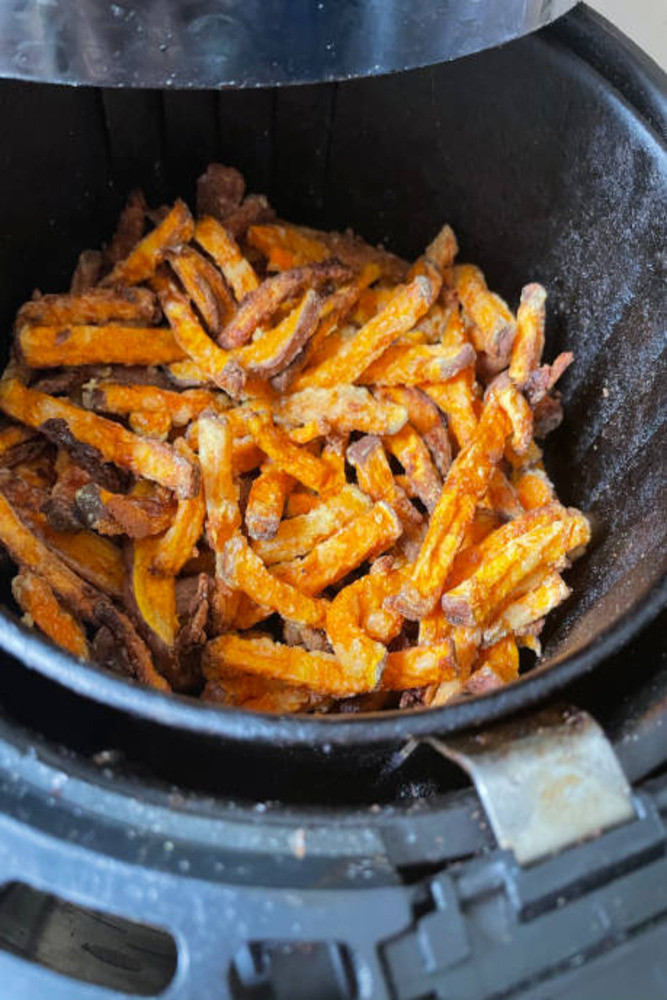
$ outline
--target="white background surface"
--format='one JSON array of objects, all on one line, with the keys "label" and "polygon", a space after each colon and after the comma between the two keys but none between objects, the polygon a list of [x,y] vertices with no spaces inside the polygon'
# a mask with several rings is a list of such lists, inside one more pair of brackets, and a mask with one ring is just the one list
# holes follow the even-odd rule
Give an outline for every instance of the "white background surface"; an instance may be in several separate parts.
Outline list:
[{"label": "white background surface", "polygon": [[648,53],[665,69],[667,69],[667,0],[587,0],[589,5],[605,16]]}]

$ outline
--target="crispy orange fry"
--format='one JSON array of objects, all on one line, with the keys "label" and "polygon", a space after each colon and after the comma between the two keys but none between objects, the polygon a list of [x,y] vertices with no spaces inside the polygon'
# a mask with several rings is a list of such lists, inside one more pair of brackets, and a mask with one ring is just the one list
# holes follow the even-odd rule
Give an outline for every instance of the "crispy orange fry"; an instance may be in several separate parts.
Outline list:
[{"label": "crispy orange fry", "polygon": [[331,428],[343,433],[355,431],[379,434],[392,434],[401,430],[407,419],[407,410],[402,406],[374,399],[366,389],[357,386],[343,385],[325,389],[314,388],[301,390],[283,398],[274,408],[275,421],[284,426],[291,427],[312,422],[318,423],[323,434]]},{"label": "crispy orange fry", "polygon": [[379,359],[366,368],[357,380],[360,384],[397,385],[409,386],[427,382],[439,382],[447,380],[475,362],[475,353],[470,343],[450,350],[438,344],[427,344],[413,347],[390,346]]},{"label": "crispy orange fry", "polygon": [[516,599],[509,601],[494,620],[483,631],[482,639],[485,645],[491,645],[507,634],[518,633],[533,623],[544,617],[568,597],[572,593],[558,572],[546,571],[538,585]]},{"label": "crispy orange fry", "polygon": [[40,575],[24,569],[12,580],[12,593],[18,604],[25,613],[28,623],[37,625],[42,631],[58,645],[80,659],[87,659],[89,655],[88,645],[84,629],[69,611],[61,606],[48,583]]},{"label": "crispy orange fry", "polygon": [[399,334],[408,330],[425,314],[437,295],[440,287],[439,277],[432,270],[431,276],[420,275],[407,285],[399,287],[385,308],[356,333],[341,349],[339,353],[309,372],[301,375],[296,384],[298,388],[315,387],[330,387],[340,382],[354,382],[391,344]]},{"label": "crispy orange fry", "polygon": [[243,256],[233,236],[214,218],[206,216],[197,222],[195,229],[195,240],[217,264],[235,295],[237,302],[241,302],[244,297],[258,288],[259,280],[248,260]]},{"label": "crispy orange fry", "polygon": [[66,327],[24,325],[18,333],[18,345],[22,359],[31,367],[46,368],[67,365],[75,366],[102,363],[125,365],[157,365],[178,361],[184,357],[185,353],[170,330],[161,327],[122,326],[115,324],[104,326],[71,325]]},{"label": "crispy orange fry", "polygon": [[269,465],[252,484],[245,513],[245,521],[248,534],[252,539],[271,539],[275,537],[282,519],[286,499],[294,483],[293,478],[286,473]]},{"label": "crispy orange fry", "polygon": [[509,418],[512,426],[512,435],[510,443],[515,454],[521,455],[527,452],[532,442],[533,430],[533,418],[532,411],[525,397],[513,384],[504,373],[494,381],[487,391],[493,393]]},{"label": "crispy orange fry", "polygon": [[420,645],[389,653],[380,684],[382,690],[402,691],[407,689],[442,683],[446,678],[451,680],[458,676],[452,640],[448,637],[435,644],[424,646]]},{"label": "crispy orange fry", "polygon": [[239,349],[236,356],[240,364],[248,371],[268,379],[288,366],[314,333],[316,328],[321,308],[321,301],[314,289],[309,289],[302,298],[298,306],[274,328],[264,333],[252,343]]},{"label": "crispy orange fry", "polygon": [[245,427],[260,449],[269,457],[277,468],[289,474],[306,486],[320,493],[326,493],[333,481],[333,470],[324,462],[304,449],[294,444],[283,429],[276,426],[267,412],[251,412],[246,416]]},{"label": "crispy orange fry", "polygon": [[103,460],[128,469],[138,476],[150,479],[173,490],[184,498],[198,493],[199,479],[197,467],[166,444],[141,438],[111,421],[66,402],[27,388],[15,379],[5,379],[0,384],[0,409],[21,422],[55,436],[64,430],[80,443],[96,450]]},{"label": "crispy orange fry", "polygon": [[472,440],[477,427],[479,416],[480,402],[475,392],[475,382],[474,369],[470,368],[461,372],[448,381],[438,384],[423,384],[421,387],[443,412],[447,418],[448,424],[457,443],[463,448]]},{"label": "crispy orange fry", "polygon": [[256,553],[249,546],[244,536],[237,532],[225,544],[221,561],[221,571],[223,579],[228,585],[241,590],[262,607],[280,613],[284,619],[312,627],[322,627],[326,617],[326,602],[309,597],[289,584],[273,576]]},{"label": "crispy orange fry", "polygon": [[326,631],[334,651],[343,667],[352,675],[362,673],[369,689],[375,688],[384,669],[387,658],[387,650],[383,644],[371,638],[361,626],[363,579],[342,589],[328,607],[326,617]]},{"label": "crispy orange fry", "polygon": [[[285,515],[286,518],[291,518],[308,513],[325,503],[317,494],[316,494],[299,489],[292,492],[287,500]],[[292,558],[290,555],[283,558]]]},{"label": "crispy orange fry", "polygon": [[199,420],[199,455],[205,498],[208,540],[214,551],[221,552],[224,544],[240,525],[241,519],[238,504],[238,489],[233,480],[232,455],[232,437],[226,417],[204,414]]},{"label": "crispy orange fry", "polygon": [[135,412],[142,412],[152,414],[168,414],[173,425],[177,427],[185,426],[195,419],[206,410],[222,412],[228,408],[229,402],[226,396],[221,393],[204,389],[191,389],[179,392],[164,389],[149,385],[132,385],[109,382],[97,382],[83,390],[83,401],[85,406],[96,411],[122,415]]},{"label": "crispy orange fry", "polygon": [[517,333],[512,348],[509,372],[509,376],[520,389],[524,387],[530,374],[537,368],[541,360],[545,339],[544,335],[546,291],[540,284],[531,284],[524,287],[521,294],[521,301],[517,315]]},{"label": "crispy orange fry", "polygon": [[166,441],[171,430],[172,425],[170,416],[168,412],[156,413],[148,413],[144,411],[130,413],[128,416],[128,423],[131,430],[136,434],[162,441]]},{"label": "crispy orange fry", "polygon": [[493,512],[504,518],[513,518],[519,516],[524,510],[515,489],[501,470],[497,468],[492,473],[486,495],[482,500],[482,506],[487,507]]},{"label": "crispy orange fry", "polygon": [[141,326],[146,326],[156,322],[159,317],[159,306],[152,292],[145,288],[93,288],[79,295],[64,294],[48,295],[25,303],[18,312],[16,320],[16,330],[22,329],[26,324],[62,328],[69,325],[117,323],[135,323]]},{"label": "crispy orange fry", "polygon": [[429,449],[436,467],[441,476],[446,476],[452,461],[451,445],[443,417],[435,403],[422,390],[412,387],[382,387],[375,390],[375,395],[381,399],[388,399],[406,408],[410,424],[418,431]]},{"label": "crispy orange fry", "polygon": [[189,246],[182,246],[177,250],[170,250],[165,254],[165,258],[180,281],[193,306],[198,310],[212,336],[217,336],[225,324],[234,313],[235,303],[219,271],[208,259]]},{"label": "crispy orange fry", "polygon": [[169,685],[156,671],[147,649],[134,630],[126,616],[116,609],[107,598],[77,576],[22,523],[5,497],[0,494],[0,539],[17,562],[40,574],[58,597],[79,616],[92,623],[109,627],[124,644],[129,655],[135,675],[143,683],[161,690],[169,690]]},{"label": "crispy orange fry", "polygon": [[118,262],[110,273],[102,282],[102,286],[129,285],[137,285],[152,277],[163,258],[167,250],[180,244],[189,242],[194,233],[194,222],[187,206],[179,198],[163,220],[148,235],[143,238],[124,260]]},{"label": "crispy orange fry", "polygon": [[421,515],[396,483],[381,440],[373,435],[367,435],[353,443],[347,450],[347,460],[355,468],[359,487],[375,501],[383,500],[390,504],[405,524],[419,524],[423,520]]},{"label": "crispy orange fry", "polygon": [[226,351],[220,348],[206,333],[196,318],[186,299],[170,279],[158,274],[153,281],[159,295],[163,310],[171,326],[176,340],[184,352],[219,386],[234,398],[238,397],[242,390],[245,379],[245,373],[236,360]]},{"label": "crispy orange fry", "polygon": [[433,463],[427,446],[411,425],[407,424],[398,432],[384,438],[385,445],[403,467],[411,485],[413,494],[421,499],[428,511],[432,513],[439,499],[442,488],[442,479]]},{"label": "crispy orange fry", "polygon": [[508,636],[501,639],[484,651],[477,662],[474,671],[466,683],[466,690],[473,694],[482,694],[495,689],[517,679],[519,671],[519,653],[516,639],[512,636]]},{"label": "crispy orange fry", "polygon": [[[298,512],[281,522],[273,538],[255,542],[253,548],[267,565],[293,560],[309,552],[313,547],[339,530],[353,518],[371,506],[370,501],[358,488],[352,485],[345,485],[338,494],[303,513]],[[288,504],[294,501],[296,495],[291,493]],[[304,498],[309,495],[300,494]]]},{"label": "crispy orange fry", "polygon": [[[196,544],[202,533],[206,514],[206,503],[204,493],[204,484],[201,480],[198,494],[193,497],[180,499],[175,515],[168,530],[156,539],[155,552],[150,567],[153,573],[176,576],[196,551]],[[184,443],[179,441],[176,446],[181,454],[185,455],[190,461],[194,461],[192,454]]]},{"label": "crispy orange fry", "polygon": [[464,308],[473,322],[472,335],[475,348],[494,357],[502,356],[508,353],[516,334],[516,321],[506,304],[499,296],[488,290],[484,276],[478,268],[472,265],[457,265],[454,269],[454,283]]},{"label": "crispy orange fry", "polygon": [[406,617],[418,620],[435,606],[441,594],[467,525],[473,519],[477,503],[488,487],[488,483],[495,464],[499,461],[509,429],[509,419],[493,398],[488,402],[476,433],[469,446],[460,452],[450,469],[437,505],[433,512],[425,539],[410,575],[410,581],[395,598],[388,598],[389,605]]},{"label": "crispy orange fry", "polygon": [[191,358],[186,358],[185,360],[173,363],[165,367],[166,374],[175,384],[178,388],[195,388],[203,386],[209,386],[213,383],[211,379]]},{"label": "crispy orange fry", "polygon": [[290,583],[306,594],[316,595],[330,585],[337,582],[366,560],[386,551],[400,535],[402,530],[400,522],[394,510],[387,504],[381,501],[368,510],[359,514],[333,535],[315,545],[304,558],[275,566],[276,575]]},{"label": "crispy orange fry", "polygon": [[[502,535],[506,531],[510,539],[496,554],[486,558],[475,572],[462,583],[442,596],[442,605],[446,616],[451,623],[465,625],[482,625],[492,617],[511,593],[539,567],[559,566],[570,551],[587,543],[590,537],[590,528],[586,518],[577,511],[567,511],[557,506],[543,509],[543,518],[535,517],[539,512],[529,512],[493,534]],[[516,535],[517,529],[524,518],[528,529],[524,534]]]},{"label": "crispy orange fry", "polygon": [[[423,256],[434,264],[443,274],[451,267],[458,252],[458,244],[455,234],[449,225],[444,225],[433,240],[428,246]],[[415,263],[409,272],[410,279],[420,273],[424,273],[422,260]]]},{"label": "crispy orange fry", "polygon": [[532,510],[550,503],[556,499],[554,487],[541,464],[536,467],[527,469],[521,472],[512,479],[519,501],[525,510]]}]

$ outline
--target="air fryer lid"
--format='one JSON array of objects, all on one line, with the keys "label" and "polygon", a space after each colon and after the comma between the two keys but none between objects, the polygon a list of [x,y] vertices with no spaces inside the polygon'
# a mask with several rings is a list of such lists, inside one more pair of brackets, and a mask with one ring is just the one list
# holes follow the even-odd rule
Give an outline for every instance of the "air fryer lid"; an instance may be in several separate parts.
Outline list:
[{"label": "air fryer lid", "polygon": [[88,0],[71,0],[66,4],[51,4],[38,0],[8,0],[0,9],[0,76],[47,82],[140,88],[184,88],[251,87],[334,80],[387,73],[452,59],[506,42],[544,26],[574,6],[574,0],[477,0],[472,4],[457,0],[331,0],[146,0],[142,3],[125,2],[99,3]]}]

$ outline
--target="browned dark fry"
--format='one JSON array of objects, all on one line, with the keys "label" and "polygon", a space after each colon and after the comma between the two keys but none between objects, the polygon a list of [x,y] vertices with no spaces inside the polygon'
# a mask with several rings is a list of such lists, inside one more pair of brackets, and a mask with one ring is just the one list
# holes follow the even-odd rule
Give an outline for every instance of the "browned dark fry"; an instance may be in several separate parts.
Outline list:
[{"label": "browned dark fry", "polygon": [[156,486],[152,494],[147,496],[118,494],[104,489],[97,483],[91,482],[81,487],[76,493],[75,501],[79,517],[82,523],[101,534],[111,536],[125,534],[131,538],[139,539],[162,533],[168,529],[172,522],[176,510],[177,504],[173,494]]},{"label": "browned dark fry", "polygon": [[234,318],[225,328],[218,339],[220,344],[227,349],[241,346],[249,341],[257,329],[267,320],[271,318],[283,303],[296,297],[307,288],[319,288],[327,283],[337,284],[350,280],[353,273],[346,267],[334,259],[317,264],[312,264],[282,272],[267,279],[254,291],[245,296]]},{"label": "browned dark fry", "polygon": [[94,663],[114,673],[126,676],[132,676],[132,664],[125,646],[118,643],[114,635],[107,626],[101,626],[97,631],[91,645],[91,658]]},{"label": "browned dark fry", "polygon": [[65,532],[72,531],[80,531],[82,524],[76,504],[76,495],[79,490],[90,482],[90,475],[85,469],[69,459],[68,453],[61,453],[58,458],[57,469],[60,465],[57,481],[52,490],[49,498],[42,507],[42,511],[45,515],[50,526],[57,531]]},{"label": "browned dark fry", "polygon": [[29,384],[31,388],[49,395],[60,396],[73,394],[87,383],[97,380],[107,380],[126,385],[150,385],[167,389],[172,386],[172,381],[162,369],[152,366],[147,367],[135,365],[85,365],[73,367],[65,367],[59,370],[49,370],[34,373],[38,376]]},{"label": "browned dark fry", "polygon": [[[178,637],[178,649],[181,656],[203,646],[207,639],[207,626],[214,583],[212,578],[203,572],[196,576],[177,583],[176,597],[177,601],[177,611],[181,625]],[[189,583],[190,590],[189,595],[182,587],[179,595],[179,583]]]},{"label": "browned dark fry", "polygon": [[77,439],[70,430],[65,420],[58,418],[52,418],[47,420],[39,426],[39,430],[49,441],[67,450],[78,464],[87,471],[91,479],[113,492],[121,492],[127,485],[129,480],[127,474],[113,464],[104,460],[102,453],[94,446],[83,442]]},{"label": "browned dark fry", "polygon": [[96,286],[104,273],[104,257],[102,252],[97,250],[83,250],[79,256],[70,283],[70,294],[79,295]]},{"label": "browned dark fry", "polygon": [[277,393],[282,394],[287,392],[295,379],[307,364],[309,357],[309,343],[307,343],[297,352],[289,363],[280,372],[269,379],[269,382],[273,390]]},{"label": "browned dark fry", "polygon": [[543,439],[560,425],[563,419],[563,410],[561,394],[557,392],[545,394],[534,407],[533,415],[534,425],[534,436],[539,439]]},{"label": "browned dark fry", "polygon": [[160,311],[156,296],[147,288],[93,288],[77,295],[67,294],[50,294],[24,304],[16,316],[15,327],[18,331],[25,324],[57,326],[71,324],[101,324],[111,322],[135,322],[139,325],[150,325],[159,319]]},{"label": "browned dark fry", "polygon": [[261,194],[249,194],[242,203],[224,219],[225,228],[238,240],[243,238],[250,226],[271,222],[275,217],[275,212],[270,206],[266,197]]},{"label": "browned dark fry", "polygon": [[11,469],[21,464],[28,463],[41,456],[49,445],[43,438],[30,429],[13,425],[8,425],[0,429],[0,468]]},{"label": "browned dark fry", "polygon": [[408,266],[405,261],[379,246],[373,246],[349,230],[344,233],[332,232],[326,232],[300,227],[299,231],[305,235],[321,241],[328,247],[332,255],[356,271],[360,270],[369,263],[374,263],[379,266],[382,278],[392,284],[397,284],[405,280]]},{"label": "browned dark fry", "polygon": [[198,216],[210,215],[222,222],[241,205],[245,192],[245,182],[241,173],[234,168],[215,163],[211,163],[197,181],[197,212]]},{"label": "browned dark fry", "polygon": [[553,387],[575,358],[571,352],[562,352],[551,365],[545,364],[534,370],[528,378],[525,387],[525,392],[529,402],[534,407]]},{"label": "browned dark fry", "polygon": [[147,206],[143,192],[137,189],[131,192],[121,213],[114,235],[104,253],[105,262],[111,267],[128,256],[144,235],[147,216]]},{"label": "browned dark fry", "polygon": [[167,251],[165,257],[178,277],[191,302],[199,312],[211,335],[217,337],[227,320],[231,318],[236,309],[235,302],[220,273],[210,260],[190,246],[184,246],[176,250]]},{"label": "browned dark fry", "polygon": [[325,631],[292,622],[285,621],[283,625],[283,641],[288,645],[299,645],[310,651],[331,652],[331,647]]}]

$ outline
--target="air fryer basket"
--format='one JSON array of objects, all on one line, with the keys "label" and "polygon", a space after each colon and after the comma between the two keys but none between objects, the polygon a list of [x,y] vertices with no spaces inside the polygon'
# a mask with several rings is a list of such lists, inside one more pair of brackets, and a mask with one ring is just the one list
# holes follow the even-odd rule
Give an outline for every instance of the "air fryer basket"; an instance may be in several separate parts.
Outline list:
[{"label": "air fryer basket", "polygon": [[[65,288],[78,251],[106,239],[129,188],[142,185],[153,203],[192,193],[195,179],[210,159],[239,166],[253,190],[265,191],[282,216],[312,225],[353,229],[406,255],[415,256],[445,220],[451,223],[461,240],[461,259],[480,263],[491,285],[515,305],[523,282],[538,280],[549,289],[547,357],[572,348],[577,360],[563,381],[566,420],[547,446],[547,463],[563,499],[592,513],[596,527],[595,544],[568,577],[575,593],[548,629],[543,663],[512,688],[466,703],[416,715],[321,721],[251,717],[242,712],[201,707],[181,698],[168,699],[68,659],[6,617],[0,618],[0,645],[26,663],[85,694],[161,724],[237,739],[318,745],[325,742],[390,741],[417,732],[449,730],[488,719],[536,700],[597,663],[649,619],[665,597],[660,589],[665,570],[664,415],[666,282],[667,162],[657,129],[664,123],[664,88],[633,107],[631,85],[617,91],[603,68],[611,51],[616,75],[642,60],[623,40],[589,47],[590,15],[577,14],[555,29],[461,61],[390,77],[278,90],[203,92],[118,92],[1,82],[3,136],[0,163],[0,307],[8,343],[12,313],[36,285],[46,292]],[[600,71],[574,52],[587,48]],[[1,592],[8,599],[8,569]]]}]

